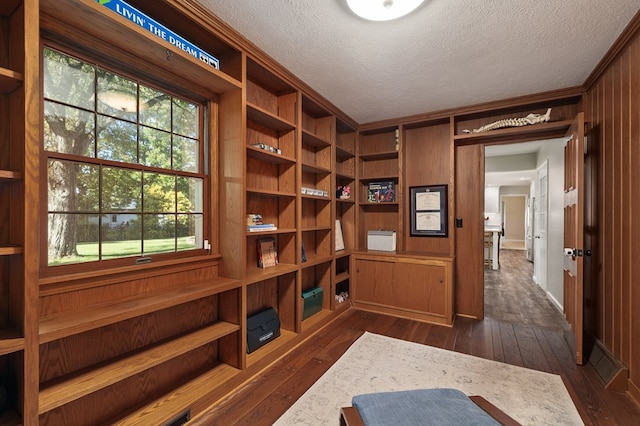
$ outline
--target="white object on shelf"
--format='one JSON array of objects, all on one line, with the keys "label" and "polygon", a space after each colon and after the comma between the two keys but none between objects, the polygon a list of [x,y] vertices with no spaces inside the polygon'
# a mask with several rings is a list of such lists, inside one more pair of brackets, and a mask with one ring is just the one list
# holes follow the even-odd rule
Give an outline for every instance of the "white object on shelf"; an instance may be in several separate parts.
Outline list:
[{"label": "white object on shelf", "polygon": [[396,232],[394,231],[376,230],[378,231],[368,231],[367,250],[389,251],[396,251]]}]

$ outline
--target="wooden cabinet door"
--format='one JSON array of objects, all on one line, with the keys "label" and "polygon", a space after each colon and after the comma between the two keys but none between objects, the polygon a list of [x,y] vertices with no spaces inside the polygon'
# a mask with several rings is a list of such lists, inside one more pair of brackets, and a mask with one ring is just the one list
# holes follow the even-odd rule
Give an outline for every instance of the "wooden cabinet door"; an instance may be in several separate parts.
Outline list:
[{"label": "wooden cabinet door", "polygon": [[447,271],[444,264],[432,264],[408,260],[399,262],[394,265],[394,289],[392,297],[392,303],[395,307],[442,316],[447,314]]},{"label": "wooden cabinet door", "polygon": [[353,296],[355,300],[365,302],[386,305],[393,305],[392,300],[398,284],[394,278],[394,261],[355,259],[356,284]]}]

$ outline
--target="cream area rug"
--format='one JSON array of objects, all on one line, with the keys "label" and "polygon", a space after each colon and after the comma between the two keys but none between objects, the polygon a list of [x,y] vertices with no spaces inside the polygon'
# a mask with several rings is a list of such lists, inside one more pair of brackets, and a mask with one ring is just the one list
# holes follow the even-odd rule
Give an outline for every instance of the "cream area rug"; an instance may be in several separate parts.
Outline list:
[{"label": "cream area rug", "polygon": [[339,408],[351,405],[352,396],[366,393],[427,388],[456,388],[469,395],[480,395],[524,425],[584,425],[560,376],[488,360],[472,356],[365,332],[345,353],[275,424],[279,426],[294,425],[339,425]]}]

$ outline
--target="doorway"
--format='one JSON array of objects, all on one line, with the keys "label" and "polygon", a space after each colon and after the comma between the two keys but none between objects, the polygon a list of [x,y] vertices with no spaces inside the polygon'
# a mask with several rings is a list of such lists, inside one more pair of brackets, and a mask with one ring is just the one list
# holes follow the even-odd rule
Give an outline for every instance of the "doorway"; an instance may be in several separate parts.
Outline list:
[{"label": "doorway", "polygon": [[[558,287],[562,282],[562,273],[552,273],[555,293],[551,293],[547,285],[547,272],[556,264],[547,260],[557,252],[561,259],[562,241],[547,241],[547,229],[550,225],[561,236],[564,223],[549,223],[549,216],[558,217],[549,210],[556,208],[562,210],[562,184],[555,186],[548,183],[563,180],[564,165],[555,163],[555,158],[562,159],[564,140],[551,140],[485,147],[485,184],[498,185],[499,209],[495,213],[503,229],[500,250],[500,268],[496,271],[484,268],[484,315],[488,318],[561,329],[563,322],[561,299],[563,291],[557,292]],[[552,249],[546,250],[547,244],[557,244]]]}]

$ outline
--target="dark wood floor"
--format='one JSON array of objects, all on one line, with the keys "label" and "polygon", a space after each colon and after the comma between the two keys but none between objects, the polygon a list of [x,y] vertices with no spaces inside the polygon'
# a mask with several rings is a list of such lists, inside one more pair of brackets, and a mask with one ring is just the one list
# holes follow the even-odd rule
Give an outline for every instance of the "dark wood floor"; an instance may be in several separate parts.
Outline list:
[{"label": "dark wood floor", "polygon": [[[548,306],[522,302],[528,307],[519,310],[526,319],[520,322],[511,315],[499,320],[501,308],[496,309],[483,320],[457,318],[453,327],[446,327],[355,310],[351,310],[315,335],[236,392],[232,396],[192,422],[193,425],[270,425],[282,415],[347,349],[359,337],[366,331],[477,356],[492,360],[561,375],[580,414],[587,425],[640,425],[640,409],[624,394],[604,390],[603,384],[591,366],[577,366],[565,341],[562,329],[554,323],[557,312],[551,311],[555,318],[545,319],[542,324],[536,324]],[[507,256],[501,258],[503,277],[500,297],[509,300],[506,289],[522,285],[521,275],[508,272]]]}]

